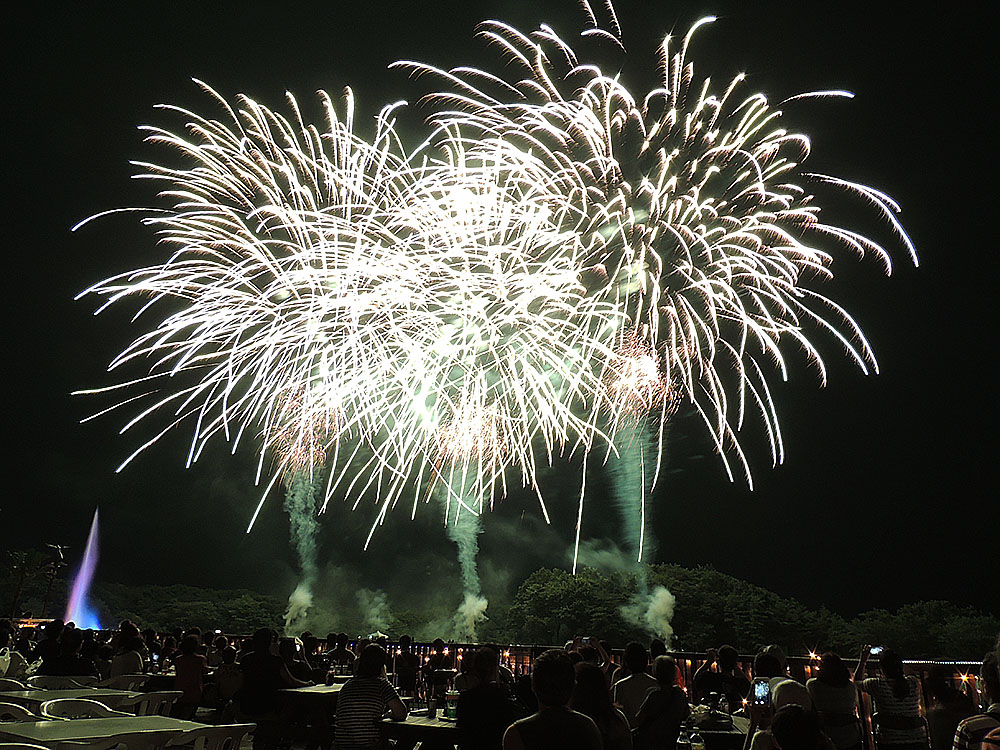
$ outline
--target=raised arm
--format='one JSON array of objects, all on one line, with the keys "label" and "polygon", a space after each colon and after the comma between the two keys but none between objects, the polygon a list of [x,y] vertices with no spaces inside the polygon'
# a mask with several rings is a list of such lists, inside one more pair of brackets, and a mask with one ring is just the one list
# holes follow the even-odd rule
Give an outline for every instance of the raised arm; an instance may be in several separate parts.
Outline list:
[{"label": "raised arm", "polygon": [[855,684],[860,688],[865,675],[865,670],[872,646],[869,644],[863,646],[860,655],[858,664],[853,677]]},{"label": "raised arm", "polygon": [[713,664],[715,664],[717,660],[717,649],[708,649],[706,653],[706,658],[702,665],[697,669],[691,681],[695,682],[702,673],[710,671]]}]

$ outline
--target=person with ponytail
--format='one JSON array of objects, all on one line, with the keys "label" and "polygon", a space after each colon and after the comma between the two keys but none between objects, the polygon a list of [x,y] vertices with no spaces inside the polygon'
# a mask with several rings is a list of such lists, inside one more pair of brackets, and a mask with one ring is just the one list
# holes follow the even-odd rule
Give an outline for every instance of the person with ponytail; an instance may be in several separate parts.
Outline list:
[{"label": "person with ponytail", "polygon": [[864,678],[867,662],[872,653],[872,646],[867,645],[862,650],[854,678],[855,683],[861,691],[869,694],[875,703],[874,710],[877,715],[877,734],[879,746],[888,746],[889,750],[928,750],[928,741],[925,722],[920,712],[920,683],[916,677],[904,675],[901,656],[888,648],[880,648],[879,663],[881,675],[870,678]]}]

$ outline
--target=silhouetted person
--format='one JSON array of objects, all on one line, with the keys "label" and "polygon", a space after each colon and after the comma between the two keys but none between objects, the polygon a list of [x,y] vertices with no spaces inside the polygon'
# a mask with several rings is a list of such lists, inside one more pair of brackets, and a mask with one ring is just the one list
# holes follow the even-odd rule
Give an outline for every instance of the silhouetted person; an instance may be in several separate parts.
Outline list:
[{"label": "silhouetted person", "polygon": [[443,699],[452,675],[451,671],[454,665],[452,658],[446,651],[444,642],[440,637],[432,641],[432,653],[423,667],[424,678],[429,690],[436,698]]},{"label": "silhouetted person", "polygon": [[416,690],[417,676],[419,672],[420,659],[411,649],[412,641],[410,635],[402,635],[399,640],[399,653],[394,656],[394,672],[399,690],[406,696],[411,696],[415,694]]},{"label": "silhouetted person", "polygon": [[349,638],[346,633],[340,633],[335,636],[335,647],[332,651],[328,651],[326,655],[331,669],[339,673],[346,674],[351,674],[356,657],[354,653],[347,648]]},{"label": "silhouetted person", "polygon": [[633,739],[636,750],[669,750],[675,747],[681,726],[691,712],[685,692],[676,684],[677,665],[672,657],[664,655],[656,658],[653,667],[653,674],[657,685],[647,693],[636,718],[636,731]]},{"label": "silhouetted person", "polygon": [[957,673],[953,665],[933,664],[930,668],[925,684],[928,703],[926,715],[932,750],[950,750],[955,733],[960,722],[976,713],[976,709],[973,705],[972,699],[954,685]]},{"label": "silhouetted person", "polygon": [[573,664],[568,653],[560,649],[552,649],[542,653],[535,661],[531,677],[531,685],[538,704],[537,712],[512,724],[506,731],[503,738],[503,750],[601,750],[602,742],[600,732],[592,719],[568,708],[575,680],[575,674]]},{"label": "silhouetted person", "polygon": [[[717,650],[709,649],[706,654],[706,660],[696,672],[692,680],[698,699],[702,700],[713,692],[726,698],[731,712],[739,708],[742,700],[747,694],[750,688],[750,682],[739,668],[737,650],[731,646],[725,644]],[[718,671],[711,671],[712,664],[718,664]]]},{"label": "silhouetted person", "polygon": [[175,689],[181,691],[182,695],[178,698],[172,709],[171,715],[177,718],[190,719],[194,716],[201,701],[204,690],[204,677],[208,674],[209,669],[206,657],[199,652],[200,640],[196,634],[189,634],[182,639],[180,648],[181,654],[174,659],[175,671]]},{"label": "silhouetted person", "polygon": [[63,620],[56,618],[42,626],[42,638],[38,643],[33,652],[30,661],[36,661],[41,659],[43,663],[60,655],[61,650],[59,639],[65,627]]},{"label": "silhouetted person", "polygon": [[591,718],[597,726],[601,735],[604,750],[632,750],[632,737],[630,725],[622,711],[613,705],[604,670],[599,666],[585,660],[575,666],[576,678],[569,707]]},{"label": "silhouetted person", "polygon": [[828,739],[824,737],[820,729],[818,718],[814,713],[797,704],[789,704],[777,710],[773,718],[770,729],[774,745],[779,750],[823,750],[830,747]]},{"label": "silhouetted person", "polygon": [[974,750],[978,747],[977,743],[983,743],[983,750],[986,750],[986,736],[1000,730],[1000,670],[998,670],[998,655],[994,652],[990,652],[985,655],[981,672],[981,680],[984,687],[984,692],[989,705],[986,713],[975,715],[965,719],[958,725],[953,742],[954,750]]},{"label": "silhouetted person", "polygon": [[291,675],[277,651],[277,633],[269,628],[262,628],[255,632],[253,638],[253,651],[244,655],[240,665],[243,676],[243,688],[240,694],[240,710],[259,726],[254,733],[254,750],[267,750],[276,746],[279,737],[277,695],[278,690],[287,687],[301,687],[310,684],[296,679]]},{"label": "silhouetted person", "polygon": [[86,676],[99,677],[99,673],[93,661],[83,657],[79,654],[83,641],[83,633],[76,629],[68,630],[64,629],[60,641],[60,654],[44,662],[38,671],[42,675],[73,676]]},{"label": "silhouetted person", "polygon": [[462,738],[460,745],[461,750],[500,750],[505,729],[515,720],[515,709],[506,692],[498,683],[498,653],[491,648],[483,647],[463,659],[463,663],[468,663],[470,674],[474,677],[475,685],[459,694],[457,709],[458,713],[457,722]]}]

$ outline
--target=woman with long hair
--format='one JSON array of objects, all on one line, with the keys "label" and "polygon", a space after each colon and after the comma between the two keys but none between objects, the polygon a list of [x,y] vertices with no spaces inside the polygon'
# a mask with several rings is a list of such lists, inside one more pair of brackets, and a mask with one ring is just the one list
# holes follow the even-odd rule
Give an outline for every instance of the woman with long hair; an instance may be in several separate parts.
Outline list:
[{"label": "woman with long hair", "polygon": [[901,657],[889,648],[882,648],[879,655],[880,676],[863,679],[868,659],[872,652],[872,646],[866,646],[862,649],[855,675],[855,683],[859,689],[870,695],[876,705],[873,717],[878,745],[897,750],[927,750],[928,742],[925,722],[920,713],[920,684],[916,677],[905,675]]},{"label": "woman with long hair", "polygon": [[838,750],[860,750],[863,740],[860,721],[857,712],[858,698],[857,689],[851,679],[850,672],[840,657],[835,652],[826,652],[821,656],[817,676],[808,680],[806,686],[823,730]]},{"label": "woman with long hair", "polygon": [[584,661],[575,665],[575,681],[569,707],[591,718],[597,726],[601,734],[604,750],[631,750],[632,746],[631,732],[628,721],[623,712],[612,704],[610,692],[605,672],[597,665]]}]

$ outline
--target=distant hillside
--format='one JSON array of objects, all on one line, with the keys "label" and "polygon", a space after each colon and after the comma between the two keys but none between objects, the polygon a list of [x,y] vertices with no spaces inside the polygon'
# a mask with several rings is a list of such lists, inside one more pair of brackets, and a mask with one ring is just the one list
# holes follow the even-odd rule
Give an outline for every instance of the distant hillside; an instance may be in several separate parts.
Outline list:
[{"label": "distant hillside", "polygon": [[[938,601],[913,603],[892,612],[876,608],[849,619],[823,608],[816,609],[708,567],[690,568],[666,564],[644,568],[647,592],[663,586],[672,594],[672,648],[694,652],[728,643],[747,655],[763,645],[777,642],[791,655],[831,649],[853,657],[863,643],[891,644],[907,658],[980,659],[994,643],[1000,630],[1000,617]],[[645,601],[635,604],[640,587],[635,571],[583,569],[575,576],[563,569],[539,569],[522,581],[507,606],[493,600],[477,636],[484,642],[560,644],[576,635],[598,635],[620,648],[630,639],[648,640],[655,631],[645,620]],[[245,589],[220,590],[181,585],[135,585],[96,583],[91,598],[103,622],[112,626],[124,618],[161,630],[192,627],[219,628],[228,633],[247,634],[262,626],[282,628],[286,599]],[[319,601],[306,627],[321,635],[336,629],[358,636],[378,627],[394,636],[406,632],[423,641],[446,636],[453,613],[436,608],[397,610],[382,592],[362,592],[351,608]],[[0,572],[0,606],[41,614],[47,596],[50,614],[59,614],[66,600],[65,580],[56,579],[51,589],[45,576],[22,577],[16,565]],[[24,559],[25,569],[42,570],[30,560]]]},{"label": "distant hillside", "polygon": [[[832,649],[851,657],[866,643],[888,643],[908,658],[980,659],[993,645],[1000,630],[1000,619],[970,608],[961,608],[941,600],[907,605],[894,612],[873,609],[849,620],[824,608],[816,610],[757,586],[706,567],[690,569],[675,565],[654,565],[647,568],[647,590],[665,586],[676,599],[670,625],[673,631],[673,649],[698,651],[728,643],[744,653],[755,653],[763,644],[778,643],[791,655]],[[539,569],[522,583],[507,614],[505,633],[511,641],[561,643],[577,635],[598,635],[618,644],[633,638],[648,638],[648,628],[629,603],[640,589],[634,573],[584,569],[575,576],[561,569]]]}]

